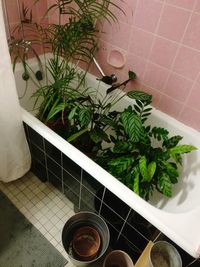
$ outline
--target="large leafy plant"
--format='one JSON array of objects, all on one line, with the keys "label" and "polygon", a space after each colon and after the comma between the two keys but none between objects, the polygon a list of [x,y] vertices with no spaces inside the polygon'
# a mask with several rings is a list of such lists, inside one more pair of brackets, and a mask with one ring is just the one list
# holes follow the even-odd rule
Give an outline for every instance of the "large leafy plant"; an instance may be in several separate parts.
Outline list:
[{"label": "large leafy plant", "polygon": [[99,157],[97,158],[97,162],[136,193],[148,201],[150,197],[156,188],[161,193],[168,197],[172,197],[172,185],[178,182],[179,172],[179,167],[182,163],[182,155],[196,149],[195,146],[179,144],[182,139],[179,135],[171,137],[166,129],[161,127],[153,127],[145,123],[151,113],[151,107],[148,106],[151,102],[151,96],[142,92],[134,91],[127,94],[132,98],[136,98],[136,103],[132,106],[125,108],[124,111],[118,114],[118,124],[115,130],[115,136],[111,139],[114,143],[113,147],[108,149],[102,150]]},{"label": "large leafy plant", "polygon": [[[57,23],[44,24],[44,27],[33,20],[31,10],[22,4],[22,15],[21,23],[15,30],[22,36],[18,39],[13,38],[10,43],[10,51],[12,55],[14,68],[17,61],[21,61],[24,68],[24,75],[27,85],[30,79],[36,86],[37,90],[33,95],[36,99],[35,103],[41,103],[39,108],[38,115],[39,119],[48,124],[51,124],[53,120],[59,121],[59,117],[64,124],[65,119],[73,106],[72,103],[78,103],[78,100],[84,98],[83,93],[78,92],[79,88],[84,86],[85,77],[97,49],[98,39],[98,35],[101,30],[102,19],[116,22],[117,18],[110,10],[109,5],[117,6],[109,0],[101,0],[97,1],[91,0],[58,0],[47,8],[44,17],[58,10]],[[34,46],[39,46],[44,56],[45,62],[43,67],[45,79],[42,83],[35,78],[33,71],[27,60],[30,56],[30,52],[34,54],[40,63],[38,52]],[[85,74],[79,70],[78,66],[80,61],[86,62]],[[44,55],[49,52],[52,54],[52,58],[49,59]],[[43,0],[35,0],[35,4]],[[97,21],[99,24],[97,28]]]}]

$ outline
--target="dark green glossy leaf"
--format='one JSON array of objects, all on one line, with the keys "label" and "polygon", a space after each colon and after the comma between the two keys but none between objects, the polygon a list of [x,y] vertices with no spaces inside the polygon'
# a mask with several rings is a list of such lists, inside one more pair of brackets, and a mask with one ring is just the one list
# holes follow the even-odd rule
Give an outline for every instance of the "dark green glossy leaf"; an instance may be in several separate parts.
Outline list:
[{"label": "dark green glossy leaf", "polygon": [[150,95],[144,92],[140,91],[131,91],[127,93],[127,96],[132,99],[143,101],[148,101],[148,102],[152,100],[152,95]]},{"label": "dark green glossy leaf", "polygon": [[165,196],[170,197],[172,196],[172,187],[170,179],[168,174],[167,174],[163,172],[158,178],[158,188]]},{"label": "dark green glossy leaf", "polygon": [[140,137],[143,132],[143,128],[141,119],[138,115],[132,114],[131,114],[128,112],[123,112],[121,115],[121,117],[122,123],[126,133],[129,137],[131,141],[136,142],[138,142],[140,139]]}]

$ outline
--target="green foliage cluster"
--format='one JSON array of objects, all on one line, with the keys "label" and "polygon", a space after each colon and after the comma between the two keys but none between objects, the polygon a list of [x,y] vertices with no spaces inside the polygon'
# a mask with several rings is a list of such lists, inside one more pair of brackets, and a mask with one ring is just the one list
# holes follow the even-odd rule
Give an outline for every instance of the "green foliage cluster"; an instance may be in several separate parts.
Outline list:
[{"label": "green foliage cluster", "polygon": [[193,145],[180,145],[179,142],[183,139],[179,135],[171,137],[166,129],[161,127],[153,127],[145,123],[151,114],[151,107],[148,106],[151,102],[151,96],[145,93],[136,91],[129,92],[128,96],[136,100],[135,104],[124,109],[124,111],[118,114],[118,123],[115,130],[115,135],[112,139],[114,144],[112,148],[102,150],[96,160],[102,166],[132,190],[143,198],[149,200],[150,197],[155,189],[167,197],[172,197],[172,185],[178,182],[179,172],[179,167],[182,163],[182,155],[190,152],[196,149]]}]

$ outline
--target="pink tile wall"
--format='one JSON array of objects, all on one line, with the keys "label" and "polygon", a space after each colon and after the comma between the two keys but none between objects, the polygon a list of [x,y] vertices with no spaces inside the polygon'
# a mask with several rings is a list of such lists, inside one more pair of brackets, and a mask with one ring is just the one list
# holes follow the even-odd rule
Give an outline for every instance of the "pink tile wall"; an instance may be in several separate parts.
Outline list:
[{"label": "pink tile wall", "polygon": [[[112,25],[105,23],[100,43],[100,48],[97,57],[100,64],[107,74],[117,73],[120,79],[126,78],[128,70],[134,70],[137,74],[137,81],[128,86],[128,90],[135,88],[139,88],[153,94],[153,105],[162,111],[174,117],[184,123],[200,131],[200,0],[126,0],[122,1],[118,0],[115,3],[120,5],[127,15],[127,17],[112,7],[119,21],[119,25]],[[122,69],[117,69],[109,65],[107,61],[109,53],[113,50],[117,50],[121,52],[127,61]]]},{"label": "pink tile wall", "polygon": [[6,0],[7,13],[10,27],[12,28],[15,26],[20,23],[20,13],[22,9],[22,3],[24,3],[24,6],[32,10],[33,20],[35,22],[39,22],[45,13],[45,12],[47,9],[47,0],[40,0],[37,4],[33,4],[33,1],[31,0],[25,0],[21,1],[13,0]]}]

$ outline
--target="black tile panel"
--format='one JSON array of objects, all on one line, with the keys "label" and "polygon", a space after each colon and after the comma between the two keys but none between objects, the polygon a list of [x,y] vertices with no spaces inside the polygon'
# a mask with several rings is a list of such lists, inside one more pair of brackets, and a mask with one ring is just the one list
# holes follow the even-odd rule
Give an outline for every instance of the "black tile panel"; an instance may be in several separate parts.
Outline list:
[{"label": "black tile panel", "polygon": [[78,180],[81,181],[81,167],[78,165],[68,157],[64,154],[62,154],[63,162],[63,168],[74,177]]},{"label": "black tile panel", "polygon": [[143,250],[146,246],[149,240],[148,240],[142,235],[143,234],[136,231],[136,230],[127,223],[126,223],[123,229],[122,233],[132,244],[140,250],[143,251]]},{"label": "black tile panel", "polygon": [[157,236],[160,232],[158,229],[151,224],[145,219],[143,217],[133,210],[132,209],[129,215],[127,220],[130,225],[145,236],[148,240],[152,240],[153,241]]},{"label": "black tile panel", "polygon": [[64,193],[67,198],[74,204],[75,208],[75,209],[79,210],[79,195],[76,195],[70,188],[65,185],[64,186]]},{"label": "black tile panel", "polygon": [[45,164],[45,155],[44,151],[40,149],[40,148],[33,144],[31,144],[31,151],[32,157],[38,161],[40,161],[44,166]]},{"label": "black tile panel", "polygon": [[45,142],[45,151],[48,156],[53,159],[60,165],[61,165],[61,151],[49,142],[46,139]]},{"label": "black tile panel", "polygon": [[32,143],[36,145],[43,150],[44,150],[43,139],[43,137],[30,127],[28,126],[29,137],[31,142]]},{"label": "black tile panel", "polygon": [[98,213],[100,208],[100,201],[99,199],[95,197],[95,195],[88,190],[88,189],[83,186],[81,188],[81,202],[85,203],[89,207],[93,210],[93,211]]},{"label": "black tile panel", "polygon": [[43,182],[47,181],[48,176],[46,168],[46,165],[45,167],[42,163],[41,165],[41,162],[37,161],[37,159],[33,158],[32,159],[31,171]]},{"label": "black tile panel", "polygon": [[108,206],[113,210],[125,220],[126,219],[128,214],[130,210],[130,207],[115,195],[110,191],[111,190],[106,189],[105,194],[103,199],[104,203]]},{"label": "black tile panel", "polygon": [[81,194],[80,193],[80,182],[73,177],[73,176],[63,169],[63,181],[64,185],[68,187],[71,190],[77,195]]},{"label": "black tile panel", "polygon": [[47,166],[48,170],[50,170],[56,177],[57,175],[57,178],[61,180],[62,178],[62,169],[60,165],[59,165],[53,160],[47,156]]},{"label": "black tile panel", "polygon": [[117,228],[115,229],[119,231],[121,230],[124,223],[124,220],[117,214],[104,203],[103,203],[101,208],[100,215],[115,228]]},{"label": "black tile panel", "polygon": [[62,181],[50,171],[48,169],[48,176],[49,182],[53,184],[59,191],[62,191]]},{"label": "black tile panel", "polygon": [[84,170],[83,169],[82,176],[82,182],[85,187],[95,195],[97,195],[98,197],[99,191],[99,190],[101,191],[103,186],[102,185],[101,183],[97,181],[97,180]]}]

